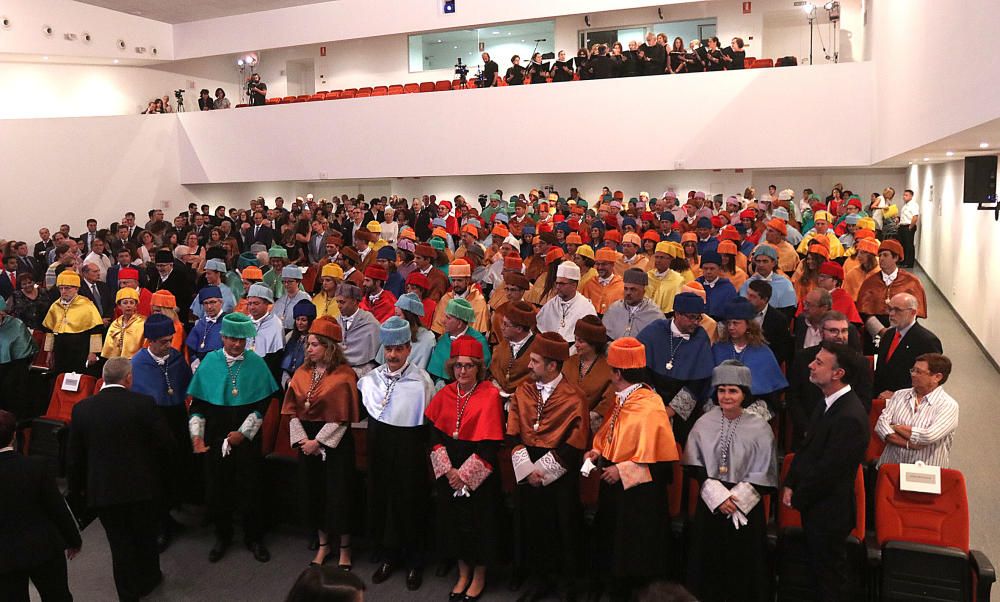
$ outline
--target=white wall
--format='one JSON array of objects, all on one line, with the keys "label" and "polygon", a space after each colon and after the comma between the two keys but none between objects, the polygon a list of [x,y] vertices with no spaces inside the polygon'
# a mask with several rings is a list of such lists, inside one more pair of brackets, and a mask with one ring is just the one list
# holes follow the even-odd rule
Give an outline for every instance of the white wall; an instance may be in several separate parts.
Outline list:
[{"label": "white wall", "polygon": [[[1000,19],[1000,3],[995,0],[867,0],[871,4],[869,24],[872,29],[872,55],[876,64],[876,87],[875,138],[873,142],[873,160],[877,162],[1000,117],[1000,107],[994,82],[1000,81],[1000,61],[979,42],[993,39]],[[959,56],[941,49],[937,44],[917,42],[925,40],[940,40],[944,44],[960,41],[963,49]]]},{"label": "white wall", "polygon": [[[68,0],[5,0],[0,6],[0,14],[10,19],[12,25],[7,29],[0,29],[0,54],[11,53],[33,55],[66,56],[111,59],[169,60],[173,58],[173,30],[171,25],[141,17]],[[47,24],[55,30],[50,37],[43,36],[42,29]],[[64,33],[76,33],[76,41],[64,40]],[[91,43],[84,43],[82,36],[85,31],[92,35]],[[148,48],[145,54],[137,54],[133,49],[138,46]],[[121,50],[117,45],[118,38],[126,41],[126,50]],[[155,56],[151,53],[154,47],[158,50]]]},{"label": "white wall", "polygon": [[0,203],[4,208],[3,237],[37,241],[37,229],[42,225],[58,227],[61,223],[71,224],[74,233],[81,231],[87,218],[94,217],[103,225],[121,219],[126,210],[134,210],[137,214],[152,207],[162,207],[164,201],[170,201],[171,208],[186,206],[187,194],[178,182],[178,121],[171,115],[137,116],[66,119],[25,119],[0,121],[0,180],[3,184]]},{"label": "white wall", "polygon": [[1000,314],[994,310],[992,301],[1000,297],[1000,281],[996,277],[996,243],[1000,238],[1000,223],[994,221],[992,212],[977,212],[976,205],[963,203],[964,181],[964,160],[941,163],[914,165],[907,172],[906,188],[914,190],[921,212],[917,244],[917,260],[995,362],[1000,363]]},{"label": "white wall", "polygon": [[198,91],[206,87],[214,94],[216,87],[222,87],[235,105],[239,90],[238,73],[222,66],[218,59],[202,59],[193,64],[184,61],[153,68],[129,67],[123,66],[38,63],[0,63],[0,79],[7,91],[22,91],[0,94],[0,119],[24,119],[48,117],[100,116],[137,114],[146,108],[148,100],[168,94],[172,104],[177,105],[172,91],[185,88],[185,110],[197,110]]},{"label": "white wall", "polygon": [[[271,180],[343,179],[472,174],[723,168],[760,168],[869,165],[871,64],[865,62],[800,69],[765,69],[669,77],[595,81],[570,84],[431,93],[283,105],[204,114],[188,113],[179,116],[183,129],[181,149],[182,181],[187,184]],[[595,119],[595,110],[611,98],[668,97],[698,100],[698,110],[687,111],[681,120],[651,119],[647,111],[622,110],[612,119]],[[844,96],[820,95],[811,103],[776,101],[775,89],[818,89],[824,86],[849,87],[856,93]],[[520,133],[511,134],[502,124],[509,115],[521,119],[520,132],[545,132],[545,140],[529,147]],[[568,146],[575,141],[585,148],[598,139],[603,147],[623,150],[618,153],[577,152]],[[252,145],[234,132],[253,132],[258,144]]]}]

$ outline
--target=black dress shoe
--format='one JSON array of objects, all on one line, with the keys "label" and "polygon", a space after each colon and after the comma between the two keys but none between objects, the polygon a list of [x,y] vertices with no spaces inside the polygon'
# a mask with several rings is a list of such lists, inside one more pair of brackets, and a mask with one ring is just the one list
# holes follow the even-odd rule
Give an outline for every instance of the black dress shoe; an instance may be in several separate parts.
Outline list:
[{"label": "black dress shoe", "polygon": [[410,569],[407,574],[406,579],[406,586],[409,591],[416,591],[421,587],[423,578],[423,573],[422,569]]},{"label": "black dress shoe", "polygon": [[254,557],[258,562],[265,563],[269,561],[271,557],[268,549],[262,542],[251,542],[247,544],[247,549],[251,551]]},{"label": "black dress shoe", "polygon": [[462,602],[476,602],[482,597],[486,590],[485,585],[480,593],[474,596],[470,595],[466,593],[461,597]]},{"label": "black dress shoe", "polygon": [[435,571],[435,577],[443,577],[447,575],[451,570],[454,564],[453,560],[443,560],[437,567]]},{"label": "black dress shoe", "polygon": [[372,576],[372,583],[377,584],[384,582],[390,577],[394,570],[394,568],[390,562],[383,562]]},{"label": "black dress shoe", "polygon": [[231,542],[221,539],[217,539],[208,556],[209,562],[214,563],[219,561],[225,554]]}]

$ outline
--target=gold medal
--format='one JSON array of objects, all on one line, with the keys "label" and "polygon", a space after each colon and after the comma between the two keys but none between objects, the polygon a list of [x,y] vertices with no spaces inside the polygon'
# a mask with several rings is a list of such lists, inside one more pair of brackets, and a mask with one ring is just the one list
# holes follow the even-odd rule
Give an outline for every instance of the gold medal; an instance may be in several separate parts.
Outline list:
[{"label": "gold medal", "polygon": [[304,403],[304,407],[307,411],[311,406],[311,402],[307,401]]},{"label": "gold medal", "polygon": [[231,392],[234,397],[238,395],[238,389],[234,387]]},{"label": "gold medal", "polygon": [[665,366],[667,370],[672,370],[673,368],[673,364],[672,360],[670,361],[668,361]]},{"label": "gold medal", "polygon": [[722,465],[724,466],[719,466],[719,474],[724,475],[728,473],[728,466]]},{"label": "gold medal", "polygon": [[166,392],[168,396],[173,396],[174,392],[175,391],[171,388],[167,388]]},{"label": "gold medal", "polygon": [[457,429],[452,433],[453,439],[458,439],[459,433],[460,432]]}]

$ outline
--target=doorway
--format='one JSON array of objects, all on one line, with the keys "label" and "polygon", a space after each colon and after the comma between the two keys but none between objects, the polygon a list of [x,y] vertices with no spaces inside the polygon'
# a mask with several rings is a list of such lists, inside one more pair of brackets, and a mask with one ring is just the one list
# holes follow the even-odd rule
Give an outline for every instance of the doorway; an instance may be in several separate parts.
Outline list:
[{"label": "doorway", "polygon": [[287,96],[311,95],[315,93],[315,70],[314,59],[309,59],[291,60],[286,62],[286,78]]}]

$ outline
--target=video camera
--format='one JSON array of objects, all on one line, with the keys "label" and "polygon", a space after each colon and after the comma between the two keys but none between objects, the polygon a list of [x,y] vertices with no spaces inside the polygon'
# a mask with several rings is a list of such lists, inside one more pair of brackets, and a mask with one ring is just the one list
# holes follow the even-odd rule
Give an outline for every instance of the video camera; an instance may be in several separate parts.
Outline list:
[{"label": "video camera", "polygon": [[458,77],[462,85],[465,85],[467,82],[467,78],[469,71],[468,66],[462,63],[461,57],[459,57],[455,66],[454,74]]}]

